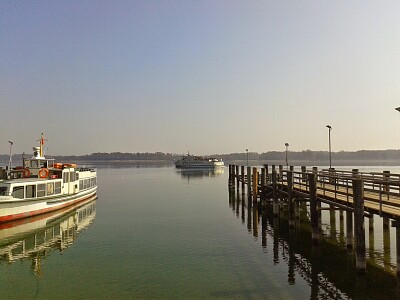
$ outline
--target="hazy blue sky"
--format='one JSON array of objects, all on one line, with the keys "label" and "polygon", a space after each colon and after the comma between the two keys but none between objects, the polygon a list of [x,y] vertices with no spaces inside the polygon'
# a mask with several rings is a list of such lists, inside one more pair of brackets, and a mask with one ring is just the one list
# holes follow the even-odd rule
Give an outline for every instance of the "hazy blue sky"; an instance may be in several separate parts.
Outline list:
[{"label": "hazy blue sky", "polygon": [[291,150],[328,150],[328,123],[332,126],[332,151],[344,150],[400,148],[400,114],[393,109],[400,105],[400,1],[110,1],[20,1],[0,0],[0,153],[8,153],[8,139],[14,140],[14,152],[29,152],[42,131],[49,141],[46,146],[51,154],[86,154],[94,152],[163,152],[207,154],[252,151],[284,150],[287,141]]}]

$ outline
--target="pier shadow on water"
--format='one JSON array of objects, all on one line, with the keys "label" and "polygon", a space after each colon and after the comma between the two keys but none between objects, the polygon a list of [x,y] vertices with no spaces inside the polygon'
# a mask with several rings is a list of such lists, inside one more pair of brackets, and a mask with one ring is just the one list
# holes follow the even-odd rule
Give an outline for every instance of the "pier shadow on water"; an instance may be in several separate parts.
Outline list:
[{"label": "pier shadow on water", "polygon": [[[324,211],[325,214],[331,214],[331,218],[325,219],[322,224],[322,237],[317,245],[312,245],[310,220],[308,207],[305,203],[298,206],[295,228],[289,228],[288,214],[286,207],[281,207],[278,218],[272,214],[272,206],[268,202],[263,206],[259,203],[255,203],[245,195],[230,189],[229,194],[229,205],[246,230],[256,238],[261,238],[260,245],[265,251],[267,256],[273,259],[274,264],[287,264],[287,285],[295,285],[297,277],[303,279],[309,286],[309,299],[400,299],[400,281],[394,273],[386,250],[385,255],[377,255],[374,249],[367,249],[369,255],[366,274],[357,274],[355,266],[355,255],[352,249],[346,249],[343,220],[341,213]],[[273,254],[267,254],[267,246],[272,243]],[[389,261],[386,265],[382,263],[384,256]],[[374,240],[373,234],[371,236],[373,246]],[[391,247],[387,245],[386,240],[386,248]],[[378,260],[373,259],[377,256]]]}]

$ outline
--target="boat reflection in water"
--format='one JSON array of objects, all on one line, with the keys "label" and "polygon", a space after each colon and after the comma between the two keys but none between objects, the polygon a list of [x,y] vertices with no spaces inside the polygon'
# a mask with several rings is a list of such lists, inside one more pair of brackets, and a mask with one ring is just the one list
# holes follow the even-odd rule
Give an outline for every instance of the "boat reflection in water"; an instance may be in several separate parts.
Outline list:
[{"label": "boat reflection in water", "polygon": [[74,243],[79,233],[89,227],[95,219],[96,213],[95,207],[97,197],[93,196],[85,201],[69,207],[49,213],[40,215],[11,222],[0,224],[0,263],[12,263],[19,260],[32,259],[32,267],[35,274],[40,275],[40,260],[49,254],[53,250],[63,251]]},{"label": "boat reflection in water", "polygon": [[181,169],[176,169],[176,172],[181,175],[182,179],[187,179],[188,181],[192,179],[201,179],[205,177],[213,177],[220,176],[225,173],[224,172],[225,168],[223,167],[220,167],[216,168],[207,168]]}]

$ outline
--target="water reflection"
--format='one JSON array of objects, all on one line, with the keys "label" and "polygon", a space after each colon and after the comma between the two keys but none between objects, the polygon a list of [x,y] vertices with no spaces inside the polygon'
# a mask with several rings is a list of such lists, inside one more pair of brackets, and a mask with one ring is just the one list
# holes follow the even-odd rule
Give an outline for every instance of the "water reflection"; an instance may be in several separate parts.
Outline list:
[{"label": "water reflection", "polygon": [[[272,216],[272,206],[267,203],[262,206],[260,204],[251,206],[251,201],[247,201],[247,205],[243,206],[243,212],[237,216],[246,227],[247,232],[257,237],[259,226],[261,230],[261,241],[260,245],[267,257],[272,260],[275,265],[282,264],[287,264],[287,285],[295,285],[297,282],[296,278],[302,278],[309,286],[309,299],[348,299],[352,298],[361,299],[400,299],[399,281],[393,273],[385,271],[385,268],[369,260],[367,267],[367,273],[363,275],[357,275],[354,262],[354,251],[347,251],[344,235],[344,226],[343,215],[340,211],[326,210],[326,214],[332,218],[325,224],[324,237],[317,246],[312,246],[311,231],[309,219],[309,208],[303,203],[296,207],[298,219],[294,228],[290,228],[286,208],[280,211],[280,217]],[[242,203],[245,196],[230,191],[229,204],[232,208]],[[386,248],[388,248],[389,241],[385,241]],[[335,217],[337,212],[340,218]],[[389,238],[384,236],[384,240]]]},{"label": "water reflection", "polygon": [[182,178],[187,180],[188,181],[201,179],[205,177],[213,177],[220,176],[225,173],[224,172],[225,168],[223,167],[219,167],[221,168],[201,169],[176,169],[176,172],[181,175]]},{"label": "water reflection", "polygon": [[2,224],[0,226],[0,264],[5,263],[13,263],[19,260],[31,259],[33,272],[40,276],[40,261],[52,251],[55,250],[63,251],[72,245],[75,241],[79,233],[89,227],[94,220],[96,215],[96,196],[85,201],[58,211],[53,212]]}]

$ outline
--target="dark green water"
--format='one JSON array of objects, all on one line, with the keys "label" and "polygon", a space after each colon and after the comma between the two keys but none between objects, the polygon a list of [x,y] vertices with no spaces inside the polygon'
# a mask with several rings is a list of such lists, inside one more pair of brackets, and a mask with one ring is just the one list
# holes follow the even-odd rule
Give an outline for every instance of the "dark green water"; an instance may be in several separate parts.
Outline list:
[{"label": "dark green water", "polygon": [[171,167],[129,168],[101,167],[98,171],[99,180],[98,199],[63,215],[51,215],[41,220],[37,220],[8,229],[0,230],[0,299],[240,299],[395,299],[398,294],[398,280],[392,273],[394,266],[394,234],[385,251],[381,245],[382,235],[376,219],[373,251],[366,251],[375,259],[369,261],[367,276],[355,276],[353,255],[345,249],[339,212],[333,225],[329,217],[329,212],[323,211],[325,238],[318,247],[312,247],[306,208],[301,211],[301,217],[294,231],[289,232],[284,210],[280,219],[274,218],[266,210],[250,207],[246,197],[228,191],[227,173],[191,172],[178,171]]}]

